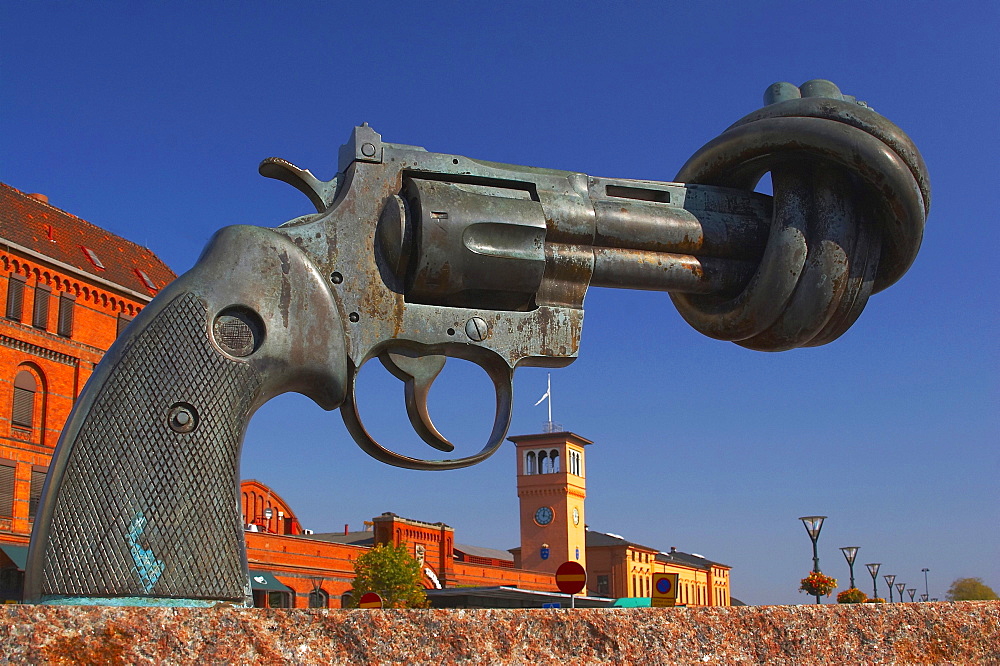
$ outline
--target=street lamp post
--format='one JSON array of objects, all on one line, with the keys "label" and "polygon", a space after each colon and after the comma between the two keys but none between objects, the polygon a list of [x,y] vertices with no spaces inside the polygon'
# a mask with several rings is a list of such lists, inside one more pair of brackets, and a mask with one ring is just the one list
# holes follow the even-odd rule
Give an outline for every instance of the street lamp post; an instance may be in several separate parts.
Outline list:
[{"label": "street lamp post", "polygon": [[923,596],[923,601],[927,601],[927,598],[929,598],[928,580],[927,576],[929,569],[924,567],[921,571],[924,573],[925,579],[925,593]]},{"label": "street lamp post", "polygon": [[873,580],[873,598],[876,599],[878,598],[877,591],[877,577],[878,573],[881,563],[869,563],[865,565],[868,569]]},{"label": "street lamp post", "polygon": [[890,594],[890,598],[889,602],[893,604],[893,584],[895,579],[895,575],[887,574],[883,576],[883,577],[887,583],[889,590]]},{"label": "street lamp post", "polygon": [[[817,545],[818,538],[826,516],[806,516],[799,518],[802,522],[812,542],[813,550],[813,572],[820,573]],[[821,597],[818,593],[815,597],[817,604],[822,604]]]},{"label": "street lamp post", "polygon": [[928,596],[927,594],[921,594],[920,597],[922,602],[927,602],[929,597]]},{"label": "street lamp post", "polygon": [[914,597],[916,592],[916,588],[908,588],[907,591],[910,597],[912,603],[914,601]]},{"label": "street lamp post", "polygon": [[904,602],[903,594],[906,584],[904,583],[897,583],[895,584],[898,594],[900,603]]},{"label": "street lamp post", "polygon": [[840,549],[843,553],[849,565],[850,571],[850,588],[855,588],[855,582],[853,570],[853,566],[859,547],[853,546],[849,547],[841,547]]}]

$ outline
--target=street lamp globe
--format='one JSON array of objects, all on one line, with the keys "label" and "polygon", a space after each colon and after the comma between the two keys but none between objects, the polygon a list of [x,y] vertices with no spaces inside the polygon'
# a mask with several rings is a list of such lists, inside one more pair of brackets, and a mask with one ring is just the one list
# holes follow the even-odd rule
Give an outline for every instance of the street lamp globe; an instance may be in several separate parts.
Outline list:
[{"label": "street lamp globe", "polygon": [[855,546],[851,546],[849,547],[841,547],[840,549],[843,553],[849,565],[850,573],[850,588],[855,588],[855,582],[854,578],[853,567],[859,547]]}]

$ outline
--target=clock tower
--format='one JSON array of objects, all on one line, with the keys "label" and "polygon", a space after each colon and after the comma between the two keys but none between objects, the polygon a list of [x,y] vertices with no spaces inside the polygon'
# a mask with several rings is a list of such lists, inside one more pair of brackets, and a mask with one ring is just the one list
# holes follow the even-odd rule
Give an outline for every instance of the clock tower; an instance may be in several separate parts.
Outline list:
[{"label": "clock tower", "polygon": [[593,443],[569,431],[510,437],[517,449],[517,490],[520,503],[520,527],[521,545],[515,565],[523,569],[553,572],[565,561],[575,561],[586,568],[586,542],[584,515],[584,503],[586,492],[584,447]]}]

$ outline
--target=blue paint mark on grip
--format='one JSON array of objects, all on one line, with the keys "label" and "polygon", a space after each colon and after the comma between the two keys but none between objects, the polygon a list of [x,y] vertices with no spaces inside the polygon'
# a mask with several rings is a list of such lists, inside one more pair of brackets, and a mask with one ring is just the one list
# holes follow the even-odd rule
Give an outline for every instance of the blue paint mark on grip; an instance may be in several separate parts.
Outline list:
[{"label": "blue paint mark on grip", "polygon": [[149,594],[163,572],[164,563],[156,558],[151,550],[142,548],[138,541],[147,527],[147,520],[141,511],[135,515],[130,525],[127,538],[131,555],[135,564],[137,573],[140,579],[145,593]]}]

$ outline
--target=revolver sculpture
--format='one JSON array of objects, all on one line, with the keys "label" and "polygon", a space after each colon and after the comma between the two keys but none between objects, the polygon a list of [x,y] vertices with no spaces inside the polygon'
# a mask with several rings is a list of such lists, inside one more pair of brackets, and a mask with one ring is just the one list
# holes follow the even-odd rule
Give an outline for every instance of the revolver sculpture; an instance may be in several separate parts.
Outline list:
[{"label": "revolver sculpture", "polygon": [[[273,396],[295,390],[328,410],[339,408],[354,440],[376,460],[413,469],[452,469],[477,463],[492,454],[503,441],[511,418],[513,369],[521,365],[561,367],[576,358],[581,337],[584,297],[589,286],[667,291],[684,318],[701,333],[757,350],[775,351],[831,342],[853,324],[872,293],[892,285],[911,266],[919,247],[930,197],[925,165],[909,138],[889,121],[824,80],[802,85],[773,84],[765,95],[766,106],[743,118],[697,152],[671,182],[606,179],[576,173],[492,163],[386,142],[368,125],[357,126],[339,154],[339,174],[325,182],[281,159],[265,159],[259,171],[301,189],[318,211],[271,229],[236,225],[217,232],[194,267],[161,291],[111,348],[77,401],[54,456],[31,541],[25,599],[44,603],[171,604],[245,603],[250,594],[239,498],[239,455],[245,428],[254,411]],[[407,414],[419,438],[444,454],[454,449],[429,418],[426,394],[448,356],[465,359],[482,366],[496,387],[496,418],[485,448],[469,457],[423,460],[395,453],[371,438],[356,409],[355,378],[363,364],[376,357],[404,384]],[[772,173],[773,197],[752,191],[765,172]]]}]

